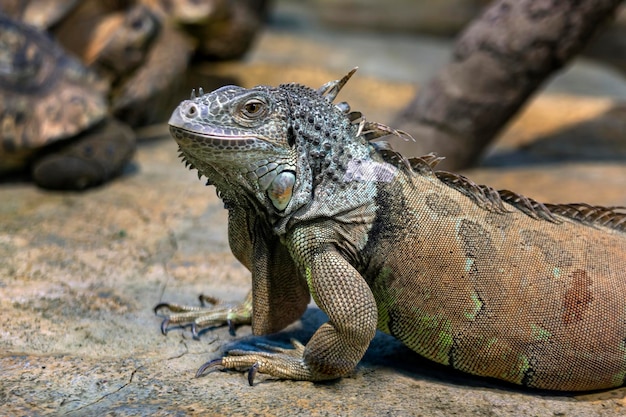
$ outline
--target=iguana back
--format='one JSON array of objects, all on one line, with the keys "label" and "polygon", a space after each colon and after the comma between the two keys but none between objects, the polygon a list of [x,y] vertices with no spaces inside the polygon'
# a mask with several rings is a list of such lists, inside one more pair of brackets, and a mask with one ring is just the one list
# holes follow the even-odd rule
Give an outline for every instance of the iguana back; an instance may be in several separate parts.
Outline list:
[{"label": "iguana back", "polygon": [[[376,198],[378,213],[362,255],[368,265],[362,272],[372,289],[378,308],[378,326],[427,358],[473,374],[489,376],[532,387],[565,390],[581,390],[622,385],[626,376],[626,238],[622,214],[613,210],[580,205],[546,207],[527,199],[511,204],[503,201],[495,191],[474,185],[461,177],[422,169],[420,173],[402,173],[399,180],[382,184]],[[513,193],[504,193],[512,202],[518,200]],[[440,179],[452,183],[458,179],[459,184],[449,186]]]}]

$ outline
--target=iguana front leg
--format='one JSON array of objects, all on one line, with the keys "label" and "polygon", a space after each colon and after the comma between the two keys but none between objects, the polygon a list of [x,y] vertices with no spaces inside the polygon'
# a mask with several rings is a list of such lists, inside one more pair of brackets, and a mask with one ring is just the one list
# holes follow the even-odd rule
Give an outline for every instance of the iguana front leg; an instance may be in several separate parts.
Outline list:
[{"label": "iguana front leg", "polygon": [[[155,314],[159,314],[162,310],[169,310],[168,313],[163,314],[164,319],[161,325],[161,332],[166,335],[170,325],[191,325],[192,334],[194,339],[199,339],[198,333],[199,329],[214,326],[228,325],[230,333],[234,335],[236,325],[245,324],[251,324],[252,316],[252,292],[250,291],[244,300],[239,303],[224,303],[212,297],[201,295],[200,297],[201,306],[193,306],[181,305],[173,303],[160,303],[154,307]],[[204,305],[209,302],[209,306]]]},{"label": "iguana front leg", "polygon": [[294,350],[274,349],[270,352],[254,352],[242,350],[231,351],[228,356],[209,362],[199,369],[198,376],[207,370],[222,368],[234,369],[241,368],[250,368],[249,383],[253,384],[254,374],[258,372],[285,379],[318,381],[338,378],[353,370],[364,354],[375,334],[377,322],[377,310],[374,298],[365,280],[331,245],[325,250],[303,249],[301,259],[309,289],[317,304],[329,316],[329,321],[319,328],[305,347],[296,342]]}]

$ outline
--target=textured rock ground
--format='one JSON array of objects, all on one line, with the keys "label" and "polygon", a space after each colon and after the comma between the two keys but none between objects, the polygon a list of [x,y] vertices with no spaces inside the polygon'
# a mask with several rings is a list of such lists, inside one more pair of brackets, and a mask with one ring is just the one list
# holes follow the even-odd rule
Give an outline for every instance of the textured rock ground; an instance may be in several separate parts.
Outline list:
[{"label": "textured rock ground", "polygon": [[[231,346],[254,344],[248,325],[239,328],[235,339],[224,327],[202,333],[201,341],[192,340],[188,330],[174,329],[164,338],[159,331],[160,320],[151,310],[160,300],[194,304],[199,293],[208,293],[229,301],[243,298],[249,285],[249,276],[230,254],[226,233],[226,212],[214,193],[179,163],[175,145],[163,129],[151,133],[164,138],[142,143],[134,165],[119,181],[83,194],[44,192],[27,183],[16,182],[0,184],[0,370],[0,414],[21,415],[235,415],[484,416],[626,416],[625,389],[580,395],[531,391],[454,372],[419,358],[390,337],[379,334],[354,375],[335,382],[320,384],[260,379],[254,387],[248,387],[244,373],[218,372],[196,379],[192,377],[198,366]],[[480,167],[466,173],[475,181],[522,192],[544,202],[584,201],[605,205],[626,205],[626,108],[620,101],[626,84],[615,76],[598,70],[593,77],[578,76],[578,82],[610,84],[610,91],[593,90],[594,97],[551,93],[541,94],[511,126]],[[341,95],[370,119],[385,122],[412,97],[414,87],[396,73],[415,73],[415,80],[428,70],[407,58],[418,49],[424,62],[446,54],[426,42],[406,41],[395,47],[416,49],[376,59],[375,51],[359,45],[356,38],[336,39],[333,48],[322,38],[285,30],[286,16],[278,16],[284,25],[263,35],[249,62],[197,69],[204,81],[233,78],[245,85],[297,81],[315,86],[340,76],[349,66],[363,66]],[[259,340],[286,345],[291,336],[305,341],[326,318],[313,305],[300,320],[283,333]],[[340,61],[307,61],[314,53],[332,53]],[[388,65],[392,74],[385,81],[383,65]],[[428,47],[437,52],[426,56]]]}]

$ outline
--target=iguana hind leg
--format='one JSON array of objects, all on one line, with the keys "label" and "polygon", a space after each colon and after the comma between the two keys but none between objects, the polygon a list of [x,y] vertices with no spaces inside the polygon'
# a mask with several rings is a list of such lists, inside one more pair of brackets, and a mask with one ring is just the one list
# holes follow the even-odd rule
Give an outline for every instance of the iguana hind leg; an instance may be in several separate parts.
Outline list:
[{"label": "iguana hind leg", "polygon": [[[159,314],[161,310],[166,309],[170,312],[163,314],[164,319],[161,325],[161,331],[165,335],[171,325],[190,325],[194,339],[199,339],[198,332],[200,329],[227,324],[232,335],[236,325],[245,324],[251,324],[252,316],[252,294],[250,291],[245,299],[240,303],[223,303],[212,297],[204,295],[199,296],[202,306],[186,306],[173,303],[161,303],[154,307],[155,314]],[[205,303],[211,304],[205,307]]]}]

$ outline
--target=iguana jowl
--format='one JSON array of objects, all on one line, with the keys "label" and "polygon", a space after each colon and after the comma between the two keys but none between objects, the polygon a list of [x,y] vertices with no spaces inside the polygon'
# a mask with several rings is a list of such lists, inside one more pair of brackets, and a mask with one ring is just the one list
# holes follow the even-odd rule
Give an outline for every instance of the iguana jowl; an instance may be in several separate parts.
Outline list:
[{"label": "iguana jowl", "polygon": [[526,386],[559,390],[590,390],[623,385],[626,374],[626,215],[621,209],[597,207],[583,204],[545,205],[516,194],[478,185],[459,175],[432,170],[438,159],[432,155],[408,161],[376,138],[402,132],[365,120],[359,112],[351,112],[347,103],[331,103],[353,72],[316,90],[296,84],[246,89],[230,85],[182,102],[170,119],[171,132],[179,145],[184,160],[215,185],[229,212],[229,243],[234,254],[252,273],[252,295],[238,313],[217,307],[201,310],[169,304],[158,305],[172,310],[162,327],[165,332],[169,323],[207,324],[225,320],[246,321],[245,312],[252,308],[252,328],[255,335],[276,332],[300,317],[311,297],[329,317],[305,346],[295,343],[295,349],[273,349],[267,352],[230,351],[228,356],[207,363],[198,372],[217,367],[232,368],[251,367],[250,381],[257,371],[285,379],[322,380],[340,377],[352,371],[364,354],[377,328],[395,337],[424,357],[472,374],[494,377]]}]

